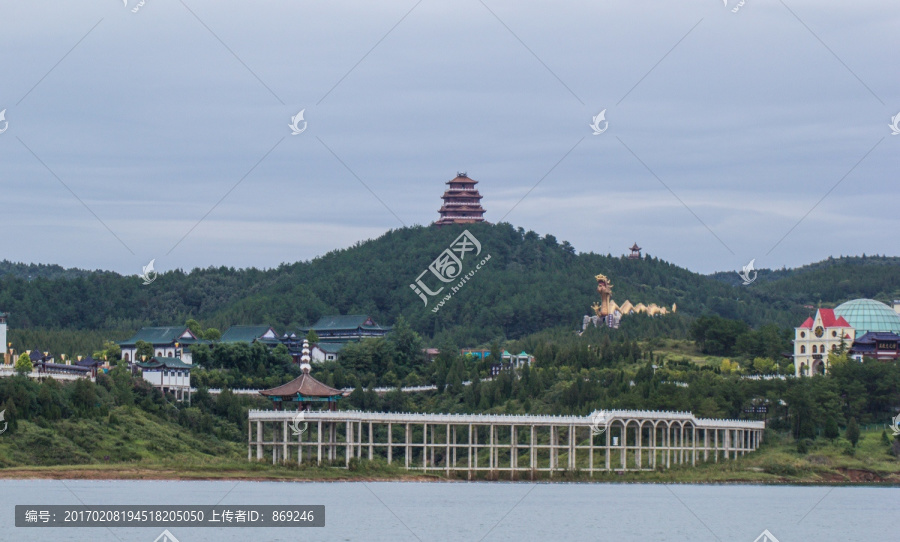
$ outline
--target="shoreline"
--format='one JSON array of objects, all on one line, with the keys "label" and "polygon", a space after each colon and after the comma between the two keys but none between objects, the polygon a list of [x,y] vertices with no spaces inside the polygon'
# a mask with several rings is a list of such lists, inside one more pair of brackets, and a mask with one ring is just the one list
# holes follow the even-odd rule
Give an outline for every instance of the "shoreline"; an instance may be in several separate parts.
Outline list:
[{"label": "shoreline", "polygon": [[569,484],[730,485],[797,486],[900,487],[900,476],[896,473],[885,474],[863,469],[842,469],[805,477],[790,478],[778,477],[752,479],[758,473],[751,471],[730,473],[735,476],[709,479],[674,476],[667,480],[665,476],[640,476],[640,473],[625,475],[604,473],[599,476],[567,476],[562,472],[558,478],[542,477],[532,481],[526,476],[513,480],[480,478],[471,480],[418,473],[353,473],[338,469],[317,469],[311,473],[277,471],[265,472],[227,468],[223,469],[180,469],[164,467],[119,468],[111,464],[107,467],[62,466],[56,467],[10,467],[0,469],[0,480],[64,480],[141,481],[238,481],[261,482],[335,483],[396,482],[411,483],[520,483]]}]

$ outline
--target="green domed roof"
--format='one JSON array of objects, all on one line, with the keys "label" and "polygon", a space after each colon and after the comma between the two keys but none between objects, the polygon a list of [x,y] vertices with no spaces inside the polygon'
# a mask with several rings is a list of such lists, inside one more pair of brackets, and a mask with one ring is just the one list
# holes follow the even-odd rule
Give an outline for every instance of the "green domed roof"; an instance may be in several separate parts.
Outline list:
[{"label": "green domed roof", "polygon": [[871,299],[857,299],[843,303],[834,309],[835,315],[844,317],[850,325],[856,329],[856,338],[867,332],[889,332],[900,333],[900,315],[887,305]]}]

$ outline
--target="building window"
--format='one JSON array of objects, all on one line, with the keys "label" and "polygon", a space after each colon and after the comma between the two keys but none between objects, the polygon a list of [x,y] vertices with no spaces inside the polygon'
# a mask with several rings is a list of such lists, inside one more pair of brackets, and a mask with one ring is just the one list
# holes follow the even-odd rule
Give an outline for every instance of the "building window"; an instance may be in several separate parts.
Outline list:
[{"label": "building window", "polygon": [[812,352],[813,354],[817,353],[817,347],[818,346],[814,345],[812,347]]},{"label": "building window", "polygon": [[157,351],[156,356],[160,357],[163,356],[163,355],[162,351]]},{"label": "building window", "polygon": [[800,333],[800,337],[803,338],[805,338],[805,332],[801,331]]},{"label": "building window", "polygon": [[837,332],[836,331],[832,331],[832,337],[836,337],[837,336]]},{"label": "building window", "polygon": [[800,352],[801,354],[805,354],[806,352],[806,347],[805,345],[801,345],[800,348]]},{"label": "building window", "polygon": [[126,352],[124,355],[124,360],[126,361],[130,361],[130,354]]}]

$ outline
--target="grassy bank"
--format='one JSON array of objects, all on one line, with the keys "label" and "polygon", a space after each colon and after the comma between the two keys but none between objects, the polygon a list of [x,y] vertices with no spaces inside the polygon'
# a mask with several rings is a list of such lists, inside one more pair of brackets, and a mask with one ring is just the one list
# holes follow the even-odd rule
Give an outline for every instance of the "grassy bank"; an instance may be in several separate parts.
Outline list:
[{"label": "grassy bank", "polygon": [[[386,464],[382,458],[374,461],[353,460],[348,470],[342,458],[333,466],[303,464],[271,465],[269,461],[247,462],[245,445],[230,443],[222,445],[226,453],[220,456],[203,449],[187,450],[192,443],[179,441],[191,435],[155,435],[150,427],[146,439],[133,441],[123,446],[132,453],[143,453],[145,458],[116,462],[99,460],[73,465],[34,466],[12,465],[0,469],[0,479],[128,479],[299,481],[457,481],[466,479],[466,472],[453,473],[449,477],[439,473],[425,474]],[[761,450],[733,460],[677,466],[667,470],[620,473],[595,473],[591,476],[583,470],[554,473],[534,473],[534,480],[556,482],[696,483],[827,484],[900,484],[900,463],[889,451],[880,431],[864,431],[856,449],[843,439],[815,441],[806,453],[797,453],[796,444],[791,438],[770,434]],[[159,438],[164,446],[173,446],[173,456],[166,457],[151,450],[138,450],[144,441],[155,441],[160,448]],[[476,480],[510,480],[510,474],[479,472]],[[117,443],[99,439],[98,448],[120,448]],[[526,481],[533,478],[529,471],[520,471],[514,479]],[[0,444],[0,455],[5,447]],[[563,454],[561,464],[566,462]]]}]

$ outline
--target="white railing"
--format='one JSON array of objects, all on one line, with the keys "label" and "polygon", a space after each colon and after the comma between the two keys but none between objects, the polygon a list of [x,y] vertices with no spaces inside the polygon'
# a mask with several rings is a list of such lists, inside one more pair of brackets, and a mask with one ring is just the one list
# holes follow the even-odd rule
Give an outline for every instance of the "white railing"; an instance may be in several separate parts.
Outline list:
[{"label": "white railing", "polygon": [[[433,385],[423,385],[421,386],[412,386],[399,388],[401,392],[410,393],[433,391],[437,391],[437,386]],[[231,389],[231,392],[235,394],[252,395],[257,394],[264,389]],[[396,390],[396,387],[377,387],[371,389],[377,393],[387,393]],[[222,392],[222,388],[209,388],[207,392],[214,395]],[[352,392],[355,388],[347,387],[340,390],[346,392]],[[471,381],[466,381],[461,384],[465,386],[471,385]],[[191,391],[196,392],[198,388],[192,388]]]},{"label": "white railing", "polygon": [[[76,374],[62,373],[40,372],[33,371],[27,374],[30,378],[37,379],[47,378],[48,377],[56,380],[71,381],[77,380],[83,378],[87,378],[93,382],[96,379],[89,373],[85,374],[84,376]],[[0,378],[13,376],[17,373],[14,368],[9,366],[5,367],[0,367]]]},{"label": "white railing", "polygon": [[[625,423],[638,422],[678,421],[692,424],[699,428],[764,429],[766,424],[762,421],[723,419],[704,419],[695,417],[689,412],[648,411],[628,410],[597,411],[590,416],[518,415],[490,414],[385,413],[357,411],[303,411],[303,421],[340,421],[394,423],[424,423],[526,425],[565,425],[588,426],[604,425],[616,421]],[[297,412],[285,411],[249,410],[249,421],[279,421],[292,420],[297,416]]]}]

